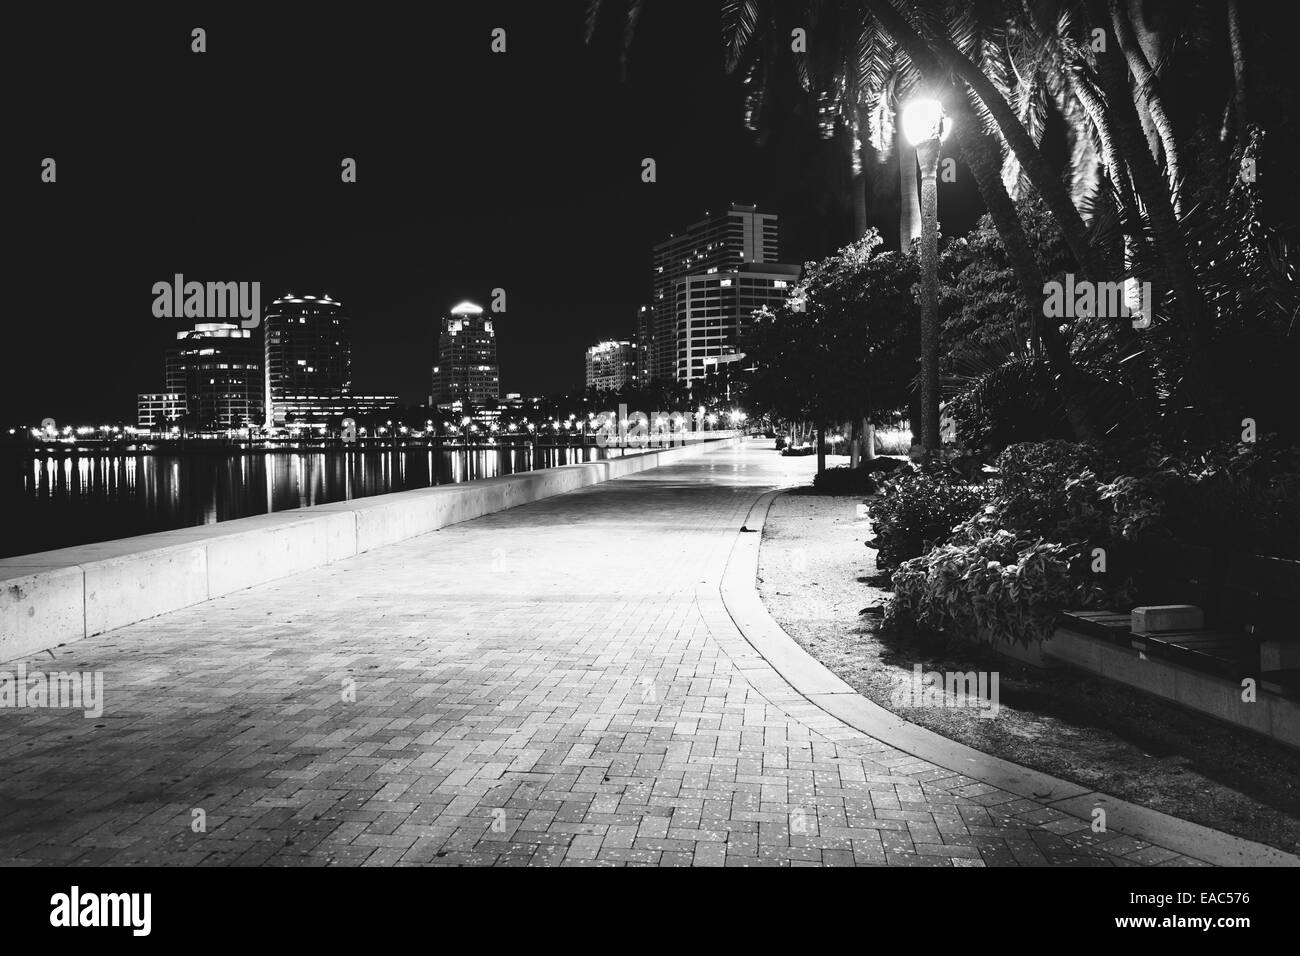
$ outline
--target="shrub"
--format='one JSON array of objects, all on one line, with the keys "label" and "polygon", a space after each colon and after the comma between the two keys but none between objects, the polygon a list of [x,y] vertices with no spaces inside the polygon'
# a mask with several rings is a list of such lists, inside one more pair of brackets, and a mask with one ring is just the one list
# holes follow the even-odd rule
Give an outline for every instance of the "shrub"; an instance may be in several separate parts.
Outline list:
[{"label": "shrub", "polygon": [[816,475],[813,482],[814,490],[824,494],[848,495],[853,494],[870,495],[878,491],[877,478],[870,469],[860,467],[855,469],[843,466],[828,469]]},{"label": "shrub", "polygon": [[911,623],[956,637],[1029,643],[1049,637],[1061,609],[1129,605],[1135,595],[1122,561],[1104,576],[1091,575],[1087,557],[1096,544],[1124,553],[1123,543],[1150,534],[1168,535],[1191,544],[1300,559],[1300,455],[1294,447],[1278,447],[1269,442],[1173,453],[1148,446],[1133,459],[1110,465],[1095,446],[1056,440],[1009,446],[997,459],[998,476],[983,487],[988,501],[950,534],[937,533],[960,508],[945,508],[938,490],[954,480],[935,465],[902,480],[873,507],[883,549],[902,562],[892,574],[893,595],[886,621]]},{"label": "shrub", "polygon": [[859,468],[871,472],[877,472],[885,474],[911,468],[907,461],[892,457],[879,456],[860,463]]},{"label": "shrub", "polygon": [[1005,449],[996,460],[997,476],[990,488],[991,498],[985,522],[994,528],[1011,530],[1062,543],[1096,540],[1109,536],[1109,509],[1103,498],[1103,483],[1093,470],[1101,456],[1093,445],[1053,440],[1042,442],[1016,444]]},{"label": "shrub", "polygon": [[871,507],[871,518],[875,537],[867,546],[878,549],[877,566],[885,571],[905,560],[921,555],[930,547],[947,541],[957,525],[974,514],[982,503],[979,489],[969,484],[944,465],[935,463],[902,473],[884,483],[881,494]]},{"label": "shrub", "polygon": [[1059,611],[1066,607],[1091,607],[1104,605],[1109,595],[1075,570],[1082,558],[1079,548],[1035,539],[1026,541],[1010,531],[1001,530],[973,538],[959,538],[903,563],[893,572],[894,597],[887,609],[886,623],[907,622],[950,635],[986,641],[1009,641],[1025,645],[1051,637]]},{"label": "shrub", "polygon": [[1011,443],[1066,438],[1071,432],[1052,372],[1043,361],[1008,360],[1005,364],[985,372],[966,389],[949,400],[948,411],[956,423],[957,433],[964,442],[1001,448]]},{"label": "shrub", "polygon": [[1287,558],[1300,558],[1300,452],[1293,446],[1277,443],[1270,437],[1255,443],[1215,447],[1204,453],[1152,454],[1149,460],[1104,486],[1101,493],[1113,511],[1112,525],[1116,535],[1130,540],[1145,534],[1163,534],[1192,544]]},{"label": "shrub", "polygon": [[1050,637],[1061,609],[1098,606],[1119,600],[1129,592],[1129,580],[1117,574],[1100,580],[1090,574],[1085,556],[1094,544],[1107,543],[1113,538],[1114,511],[1109,490],[1094,470],[1100,455],[1093,445],[1053,440],[1011,445],[996,459],[997,476],[983,487],[986,503],[953,532],[949,540],[922,556],[907,561],[893,573],[894,599],[889,606],[890,621],[909,621],[932,630],[985,641],[1011,641],[1027,644]]}]

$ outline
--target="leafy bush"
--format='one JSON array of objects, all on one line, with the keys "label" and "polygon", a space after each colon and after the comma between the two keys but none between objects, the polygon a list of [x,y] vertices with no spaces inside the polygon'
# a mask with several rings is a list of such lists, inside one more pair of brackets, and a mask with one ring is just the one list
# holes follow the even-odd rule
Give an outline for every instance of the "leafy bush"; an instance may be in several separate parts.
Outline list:
[{"label": "leafy bush", "polygon": [[974,445],[986,445],[996,448],[1019,442],[1068,437],[1071,432],[1054,374],[1043,360],[1028,358],[1007,358],[1000,364],[983,371],[973,368],[979,361],[962,355],[953,358],[958,367],[954,373],[970,382],[948,402],[947,410],[954,420],[960,441]]},{"label": "leafy bush", "polygon": [[1170,527],[1182,529],[1175,534],[1184,540],[1205,543],[1222,550],[1241,551],[1281,558],[1300,559],[1300,485],[1263,482],[1222,473],[1199,480],[1169,505],[1179,520],[1169,521]]},{"label": "leafy bush", "polygon": [[[898,492],[884,495],[872,511],[882,537],[902,562],[892,574],[893,595],[886,621],[907,622],[960,637],[1028,643],[1049,637],[1061,609],[1125,605],[1133,600],[1132,583],[1119,560],[1105,576],[1090,574],[1090,549],[1100,544],[1122,557],[1125,542],[1156,533],[1194,544],[1300,559],[1300,450],[1263,439],[1256,443],[1197,451],[1145,447],[1135,456],[1105,455],[1095,446],[1055,440],[1009,446],[997,459],[998,476],[984,485],[984,506],[961,500],[974,513],[948,535],[936,533],[959,508],[944,508],[939,490],[952,479],[933,466],[899,482]],[[959,486],[966,495],[977,494],[972,486]]]},{"label": "leafy bush", "polygon": [[889,473],[912,468],[908,461],[897,458],[882,455],[862,462],[859,467],[869,472]]},{"label": "leafy bush", "polygon": [[979,488],[969,484],[942,464],[926,464],[919,469],[902,473],[884,483],[881,494],[871,508],[871,516],[875,537],[867,546],[878,549],[877,566],[884,570],[923,553],[930,547],[946,542],[957,525],[974,514],[982,503]]},{"label": "leafy bush", "polygon": [[824,494],[848,495],[852,494],[871,495],[878,490],[878,476],[873,474],[872,470],[864,467],[852,468],[842,466],[828,469],[816,475],[813,482],[814,490]]},{"label": "leafy bush", "polygon": [[1049,541],[1068,543],[1102,540],[1110,535],[1110,511],[1103,494],[1103,484],[1094,471],[1094,464],[1102,457],[1093,445],[1051,440],[1043,442],[1015,444],[1005,449],[996,459],[997,477],[990,485],[991,501],[983,516],[985,527],[1010,530],[1040,537]]},{"label": "leafy bush", "polygon": [[1026,541],[1010,531],[1000,530],[983,536],[961,538],[903,563],[893,572],[894,597],[887,609],[886,623],[910,622],[934,631],[986,641],[1009,641],[1025,645],[1051,637],[1058,612],[1065,607],[1096,607],[1106,603],[1107,593],[1076,570],[1082,559],[1080,548],[1035,539]]},{"label": "leafy bush", "polygon": [[1221,445],[1204,452],[1151,452],[1147,461],[1103,487],[1102,494],[1113,512],[1112,526],[1117,536],[1130,540],[1145,534],[1163,534],[1192,544],[1287,558],[1300,558],[1300,449],[1269,436],[1252,443]]},{"label": "leafy bush", "polygon": [[1128,581],[1116,575],[1103,580],[1090,575],[1085,557],[1093,546],[1113,539],[1114,510],[1107,489],[1094,470],[1100,452],[1093,445],[1051,440],[1010,446],[996,458],[997,476],[983,486],[982,505],[948,539],[922,556],[905,561],[893,574],[894,599],[890,604],[889,621],[911,622],[932,630],[989,641],[1004,640],[1027,644],[1049,637],[1062,609],[1100,606],[1121,599],[1128,591]]}]

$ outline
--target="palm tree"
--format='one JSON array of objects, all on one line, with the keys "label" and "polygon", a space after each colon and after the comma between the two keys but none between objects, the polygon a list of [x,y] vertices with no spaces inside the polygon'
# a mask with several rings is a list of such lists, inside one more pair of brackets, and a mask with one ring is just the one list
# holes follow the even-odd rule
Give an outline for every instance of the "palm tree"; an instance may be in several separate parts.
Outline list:
[{"label": "palm tree", "polygon": [[[866,225],[865,184],[873,159],[898,157],[891,135],[897,103],[919,82],[941,91],[956,119],[956,140],[1012,261],[1025,301],[1022,336],[1031,352],[1041,348],[1068,396],[1072,358],[1059,329],[1040,319],[1030,305],[1041,300],[1042,276],[1016,213],[1014,199],[1029,185],[1047,206],[1084,280],[1102,281],[1138,271],[1173,292],[1172,315],[1191,354],[1204,356],[1212,330],[1203,269],[1222,259],[1223,238],[1188,239],[1189,203],[1180,154],[1182,141],[1165,98],[1170,85],[1162,75],[1173,51],[1204,44],[1217,16],[1222,35],[1223,8],[1194,0],[1184,6],[1137,0],[811,0],[799,4],[771,0],[724,0],[722,25],[730,66],[747,80],[747,119],[758,126],[773,103],[771,87],[787,68],[818,101],[828,129],[837,130],[849,151],[856,225]],[[1233,94],[1221,123],[1226,138],[1235,118],[1237,158],[1258,147],[1247,116],[1247,55],[1237,0],[1227,0],[1227,46],[1231,56]],[[1155,396],[1146,350],[1125,319],[1110,330],[1146,396]],[[1070,152],[1064,181],[1040,148],[1050,112],[1060,118]],[[789,59],[789,24],[808,27],[809,54]],[[901,181],[915,165],[903,162],[896,179],[906,197],[915,194],[914,185]],[[1089,429],[1082,411],[1070,421],[1080,435]],[[909,238],[905,203],[901,239]]]},{"label": "palm tree", "polygon": [[[1174,213],[1181,218],[1181,182],[1179,148],[1167,110],[1156,72],[1141,46],[1127,5],[1116,0],[1109,0],[1109,12],[1115,36],[1119,43],[1134,81],[1137,95],[1144,109],[1139,115],[1144,121],[1144,128],[1149,123],[1158,139],[1163,156],[1172,197]],[[1154,143],[1148,142],[1154,157],[1158,160],[1161,156]]]}]

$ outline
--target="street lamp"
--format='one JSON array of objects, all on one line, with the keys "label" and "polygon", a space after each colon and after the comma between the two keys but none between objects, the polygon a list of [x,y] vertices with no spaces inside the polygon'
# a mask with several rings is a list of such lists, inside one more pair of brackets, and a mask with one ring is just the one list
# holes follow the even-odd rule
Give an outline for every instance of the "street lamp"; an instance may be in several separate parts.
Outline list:
[{"label": "street lamp", "polygon": [[916,149],[921,175],[921,201],[922,223],[921,249],[922,285],[921,308],[921,399],[920,445],[926,453],[937,451],[940,445],[938,368],[937,175],[941,141],[947,136],[949,125],[941,103],[934,99],[919,98],[907,103],[902,118],[905,137]]},{"label": "street lamp", "polygon": [[470,480],[471,476],[470,427],[472,420],[471,416],[466,415],[461,418],[461,428],[463,437],[465,464],[465,481]]}]

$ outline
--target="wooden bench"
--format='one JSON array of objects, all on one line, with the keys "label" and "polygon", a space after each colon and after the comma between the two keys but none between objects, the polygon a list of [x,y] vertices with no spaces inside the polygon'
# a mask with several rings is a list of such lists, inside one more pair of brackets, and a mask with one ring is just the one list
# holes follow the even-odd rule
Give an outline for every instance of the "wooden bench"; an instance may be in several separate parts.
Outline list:
[{"label": "wooden bench", "polygon": [[[1285,652],[1300,646],[1300,562],[1238,553],[1216,552],[1207,547],[1184,545],[1168,539],[1148,539],[1121,559],[1111,573],[1133,574],[1138,589],[1138,605],[1192,604],[1203,608],[1206,625],[1202,630],[1138,634],[1132,632],[1128,610],[1065,611],[1057,619],[1062,627],[1200,671],[1238,681],[1247,677],[1256,678],[1268,691],[1300,697],[1300,655]],[[1261,665],[1261,647],[1270,660]]]},{"label": "wooden bench", "polygon": [[[1225,581],[1220,593],[1219,619],[1239,627],[1254,655],[1246,662],[1252,664],[1260,681],[1268,688],[1300,697],[1300,632],[1300,561],[1234,553],[1229,556]],[[1276,658],[1290,658],[1289,662],[1280,665]],[[1263,660],[1265,649],[1273,660]]]}]

